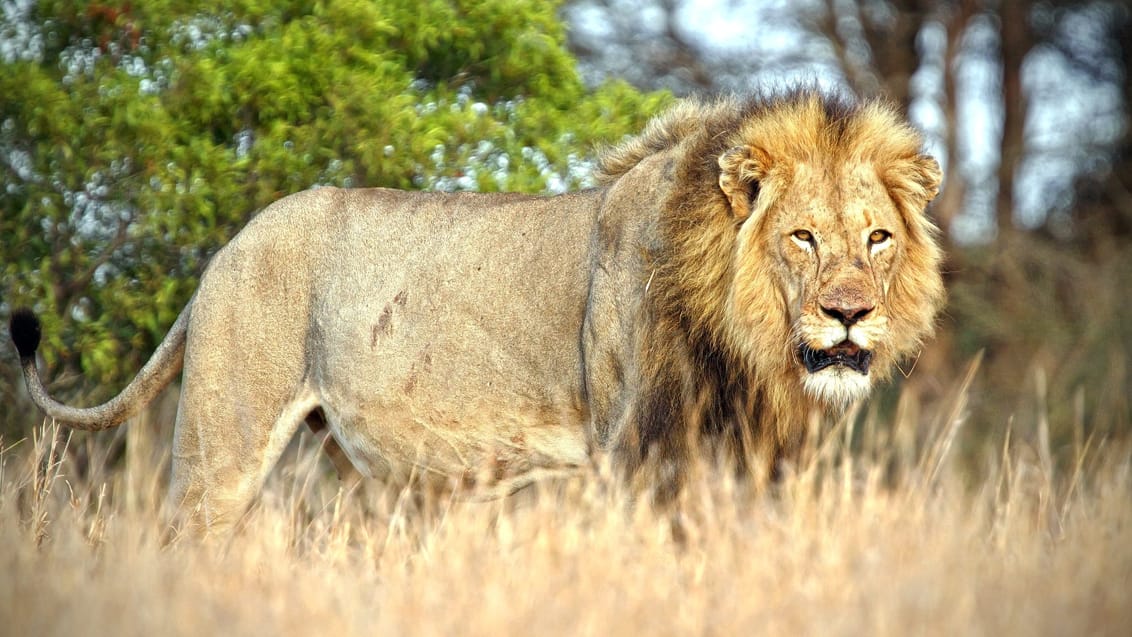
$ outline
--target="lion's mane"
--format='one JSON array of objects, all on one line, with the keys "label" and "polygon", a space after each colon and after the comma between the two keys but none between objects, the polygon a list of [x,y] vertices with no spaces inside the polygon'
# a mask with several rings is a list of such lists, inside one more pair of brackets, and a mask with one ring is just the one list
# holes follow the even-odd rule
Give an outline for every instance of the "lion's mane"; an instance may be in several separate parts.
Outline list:
[{"label": "lion's mane", "polygon": [[[800,161],[872,161],[907,227],[908,245],[885,301],[891,322],[891,341],[878,345],[876,371],[880,379],[889,376],[896,360],[913,353],[932,331],[934,318],[944,299],[937,231],[923,210],[937,192],[921,161],[922,139],[891,106],[879,101],[857,102],[811,90],[798,90],[780,95],[706,103],[685,101],[652,122],[643,133],[604,153],[599,174],[602,181],[612,182],[655,153],[677,149],[674,188],[662,205],[656,250],[649,254],[652,270],[646,301],[648,333],[638,336],[638,355],[648,383],[639,418],[629,419],[614,448],[630,473],[648,463],[667,475],[679,474],[697,442],[707,441],[716,453],[726,452],[740,469],[773,476],[780,468],[780,461],[799,448],[812,407],[792,366],[796,349],[783,293],[773,277],[765,248],[750,246],[738,252],[739,226],[720,187],[720,158],[728,149],[745,144],[765,153],[776,170],[787,170]],[[763,208],[782,194],[755,182],[752,195]],[[760,472],[748,462],[753,456],[770,471]],[[753,236],[769,242],[762,228]]]}]

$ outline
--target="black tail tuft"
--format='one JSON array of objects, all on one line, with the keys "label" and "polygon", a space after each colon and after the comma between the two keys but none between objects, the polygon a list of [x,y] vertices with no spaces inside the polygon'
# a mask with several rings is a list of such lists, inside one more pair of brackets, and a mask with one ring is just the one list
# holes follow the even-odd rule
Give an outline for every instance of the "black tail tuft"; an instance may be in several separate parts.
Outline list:
[{"label": "black tail tuft", "polygon": [[25,360],[34,356],[41,339],[41,326],[39,320],[31,310],[26,308],[21,308],[13,311],[10,320],[10,333],[21,360]]}]

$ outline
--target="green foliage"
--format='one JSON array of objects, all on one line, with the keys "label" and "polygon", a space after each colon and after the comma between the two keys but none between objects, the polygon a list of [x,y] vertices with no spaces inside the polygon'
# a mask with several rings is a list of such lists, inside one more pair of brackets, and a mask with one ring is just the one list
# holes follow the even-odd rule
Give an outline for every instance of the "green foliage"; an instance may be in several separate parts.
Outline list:
[{"label": "green foliage", "polygon": [[[32,2],[27,14],[0,18],[0,119],[0,154],[4,292],[0,318],[17,305],[32,305],[44,319],[44,356],[53,374],[67,370],[114,390],[137,371],[191,295],[208,257],[235,234],[255,211],[283,195],[317,185],[496,190],[555,191],[587,185],[591,148],[633,132],[669,98],[665,95],[643,95],[621,83],[588,90],[580,83],[552,2],[490,0],[371,0],[195,2],[168,0],[77,2]],[[6,377],[12,378],[12,353],[5,351]]]}]

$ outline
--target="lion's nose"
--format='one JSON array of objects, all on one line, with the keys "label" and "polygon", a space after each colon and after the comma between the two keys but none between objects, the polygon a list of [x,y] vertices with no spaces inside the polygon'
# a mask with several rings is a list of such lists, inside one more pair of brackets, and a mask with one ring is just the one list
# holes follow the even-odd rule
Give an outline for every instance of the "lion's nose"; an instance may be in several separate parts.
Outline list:
[{"label": "lion's nose", "polygon": [[827,315],[837,320],[847,327],[853,325],[873,310],[873,307],[864,307],[851,304],[832,304],[827,306],[823,304],[821,310]]}]

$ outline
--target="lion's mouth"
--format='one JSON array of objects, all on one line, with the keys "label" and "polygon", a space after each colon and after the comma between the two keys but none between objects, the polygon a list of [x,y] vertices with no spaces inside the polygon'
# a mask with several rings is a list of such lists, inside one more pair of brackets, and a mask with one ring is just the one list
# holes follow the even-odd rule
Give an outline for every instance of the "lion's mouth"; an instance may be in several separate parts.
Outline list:
[{"label": "lion's mouth", "polygon": [[830,366],[839,365],[845,366],[867,376],[873,352],[861,348],[850,341],[846,340],[826,350],[815,350],[804,344],[799,347],[798,354],[803,364],[809,373],[815,373]]}]

